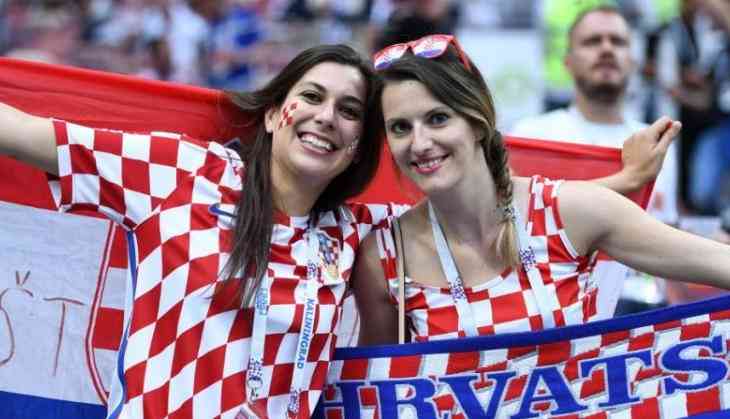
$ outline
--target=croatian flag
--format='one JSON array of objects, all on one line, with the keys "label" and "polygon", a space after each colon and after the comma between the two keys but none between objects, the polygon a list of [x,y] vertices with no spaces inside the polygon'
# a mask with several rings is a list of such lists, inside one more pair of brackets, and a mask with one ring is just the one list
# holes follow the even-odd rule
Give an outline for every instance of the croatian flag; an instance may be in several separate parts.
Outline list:
[{"label": "croatian flag", "polygon": [[[4,157],[0,161],[0,343],[0,418],[104,418],[109,390],[114,384],[125,314],[121,309],[126,298],[127,264],[125,233],[104,219],[55,213],[54,184],[45,174]],[[385,348],[377,352],[337,352],[340,360],[331,373],[332,387],[326,399],[326,417],[353,418],[352,395],[357,393],[365,404],[363,416],[395,417],[387,402],[418,414],[435,396],[438,403],[452,403],[456,417],[464,417],[463,409],[488,408],[502,405],[477,392],[440,397],[448,389],[503,388],[500,397],[518,407],[505,411],[521,413],[545,405],[552,416],[564,411],[570,418],[612,406],[618,401],[630,403],[643,392],[607,390],[589,408],[574,410],[588,403],[578,398],[573,387],[591,377],[609,387],[637,378],[636,369],[659,367],[671,373],[676,381],[661,379],[661,391],[672,396],[678,412],[696,412],[696,399],[715,400],[703,393],[696,397],[683,390],[686,386],[721,396],[726,391],[716,376],[724,371],[719,362],[725,349],[725,339],[714,333],[725,325],[711,311],[704,314],[672,309],[669,316],[648,317],[599,338],[594,325],[577,327],[575,333],[558,330],[522,337],[517,348],[510,337],[499,337],[480,347],[467,340],[402,346],[408,353]],[[247,120],[217,91],[105,73],[0,58],[0,100],[34,114],[58,118],[90,126],[141,132],[154,131],[181,132],[196,138],[227,143],[246,133]],[[588,179],[612,173],[620,169],[620,150],[530,140],[508,139],[512,166],[521,175],[539,173],[552,178]],[[416,188],[396,173],[387,150],[383,151],[382,165],[372,186],[358,200],[366,202],[390,202],[413,203],[422,196]],[[551,368],[549,362],[560,363],[586,356],[584,349],[600,358],[638,351],[638,357],[581,367],[577,361],[522,377],[527,369]],[[631,198],[645,205],[651,191],[647,187]],[[419,380],[407,385],[372,383],[392,379]],[[648,331],[660,328],[667,333],[660,339],[644,337]],[[686,347],[653,344],[660,341],[689,342]],[[704,306],[721,312],[727,301]],[[629,367],[624,377],[615,366],[622,362]],[[724,402],[711,403],[708,409],[724,410]],[[524,359],[517,373],[506,367]],[[565,386],[544,384],[553,379],[561,379]],[[515,404],[516,396],[529,401]],[[549,397],[569,397],[567,402]],[[445,411],[438,406],[439,419]],[[450,378],[455,373],[467,378]]]},{"label": "croatian flag", "polygon": [[709,419],[730,417],[730,387],[727,346],[730,334],[730,296],[609,320],[531,333],[517,333],[392,346],[338,349],[329,370],[329,383],[314,417],[332,419],[417,418],[421,419],[504,418],[616,419],[675,418]]}]

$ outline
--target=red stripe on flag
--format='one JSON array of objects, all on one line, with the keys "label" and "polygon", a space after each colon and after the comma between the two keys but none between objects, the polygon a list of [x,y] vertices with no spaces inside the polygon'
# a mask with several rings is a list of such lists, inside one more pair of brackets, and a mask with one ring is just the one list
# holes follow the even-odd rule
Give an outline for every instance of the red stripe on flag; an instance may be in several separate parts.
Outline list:
[{"label": "red stripe on flag", "polygon": [[362,406],[377,406],[378,402],[377,391],[375,387],[360,387],[358,390],[360,395]]},{"label": "red stripe on flag", "polygon": [[128,251],[126,235],[126,231],[117,225],[117,229],[115,232],[111,252],[110,254],[109,267],[112,268],[126,269],[128,265]]},{"label": "red stripe on flag", "polygon": [[688,340],[708,337],[710,335],[711,327],[710,322],[704,322],[702,323],[686,325],[681,328],[680,340],[684,341]]},{"label": "red stripe on flag", "polygon": [[631,412],[630,418],[660,418],[660,411],[658,401],[656,398],[648,398],[635,405],[630,408]]},{"label": "red stripe on flag", "polygon": [[123,321],[124,315],[123,310],[119,309],[107,308],[101,307],[98,312],[92,342],[92,346],[96,349],[118,350],[121,342],[123,326]]},{"label": "red stripe on flag", "polygon": [[479,359],[480,357],[479,352],[460,352],[458,353],[454,353],[449,355],[446,368],[447,374],[454,374],[466,371],[471,371],[477,369],[479,365]]},{"label": "red stripe on flag", "polygon": [[623,331],[611,332],[603,334],[601,338],[601,346],[605,347],[628,340],[630,337],[630,332],[625,330]]},{"label": "red stripe on flag", "polygon": [[343,361],[343,365],[341,379],[346,380],[365,379],[367,376],[369,362],[368,359],[356,359],[352,360]]},{"label": "red stripe on flag", "polygon": [[569,360],[571,356],[572,341],[565,341],[555,342],[542,345],[538,348],[538,357],[537,364],[538,366],[551,365]]},{"label": "red stripe on flag", "polygon": [[687,411],[688,415],[696,415],[707,412],[716,412],[722,410],[722,407],[720,401],[721,396],[719,386],[715,386],[706,390],[695,392],[689,392],[686,394],[687,400]]},{"label": "red stripe on flag", "polygon": [[725,320],[730,319],[730,310],[723,310],[725,311],[721,311],[710,313],[710,320],[714,321],[721,320]]},{"label": "red stripe on flag", "polygon": [[44,209],[56,209],[50,190],[47,186],[47,179],[44,173],[27,165],[6,157],[0,157],[0,179],[4,180],[0,188],[0,201],[6,201],[22,205],[26,205]]},{"label": "red stripe on flag", "polygon": [[652,348],[654,344],[655,338],[655,333],[648,332],[632,338],[631,337],[628,348],[628,351],[634,351]]},{"label": "red stripe on flag", "polygon": [[608,418],[608,414],[605,412],[597,412],[597,413],[589,415],[590,416],[585,416],[584,419],[606,419]]},{"label": "red stripe on flag", "polygon": [[411,356],[396,357],[392,358],[389,376],[391,379],[398,378],[408,378],[418,376],[419,371],[422,359],[421,355],[413,355]]}]

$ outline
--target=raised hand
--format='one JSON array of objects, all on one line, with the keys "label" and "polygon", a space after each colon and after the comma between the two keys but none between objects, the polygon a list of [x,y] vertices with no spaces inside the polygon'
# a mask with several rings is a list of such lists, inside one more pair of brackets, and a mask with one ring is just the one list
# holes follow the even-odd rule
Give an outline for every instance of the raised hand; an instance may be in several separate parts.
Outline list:
[{"label": "raised hand", "polygon": [[635,133],[625,141],[622,150],[623,171],[640,186],[656,178],[660,171],[670,145],[681,129],[681,123],[665,116],[658,119],[650,126]]}]

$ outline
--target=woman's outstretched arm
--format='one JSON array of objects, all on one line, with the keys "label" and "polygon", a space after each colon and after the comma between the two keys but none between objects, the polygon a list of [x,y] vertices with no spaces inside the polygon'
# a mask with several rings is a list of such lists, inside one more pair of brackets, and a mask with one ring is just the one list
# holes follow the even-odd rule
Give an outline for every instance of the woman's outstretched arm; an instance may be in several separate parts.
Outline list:
[{"label": "woman's outstretched arm", "polygon": [[559,190],[559,208],[566,232],[577,251],[582,254],[595,250],[602,250],[617,260],[640,271],[666,278],[699,283],[730,289],[730,246],[673,228],[651,217],[637,205],[628,199],[600,186],[586,182],[566,182]]},{"label": "woman's outstretched arm", "polygon": [[398,342],[397,310],[390,300],[384,273],[379,256],[376,232],[372,232],[368,235],[359,248],[352,274],[351,283],[360,317],[360,324],[359,345],[364,346],[382,344],[393,344]]},{"label": "woman's outstretched arm", "polygon": [[52,174],[58,174],[58,163],[54,129],[51,119],[31,115],[5,104],[0,103],[0,154],[17,159]]}]

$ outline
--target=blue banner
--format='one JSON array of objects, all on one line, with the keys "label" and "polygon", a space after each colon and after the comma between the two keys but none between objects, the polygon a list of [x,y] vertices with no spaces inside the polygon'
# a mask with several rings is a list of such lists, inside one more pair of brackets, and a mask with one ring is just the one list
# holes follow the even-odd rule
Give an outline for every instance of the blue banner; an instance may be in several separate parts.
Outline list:
[{"label": "blue banner", "polygon": [[315,417],[331,419],[390,418],[510,418],[514,419],[542,417],[561,418],[690,418],[730,417],[730,382],[728,378],[727,344],[730,337],[730,295],[714,299],[594,323],[529,333],[519,333],[391,346],[339,349],[329,374],[329,382]]}]

